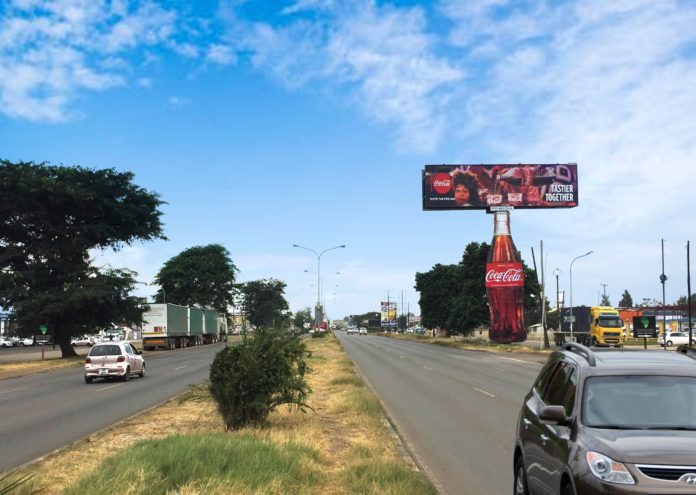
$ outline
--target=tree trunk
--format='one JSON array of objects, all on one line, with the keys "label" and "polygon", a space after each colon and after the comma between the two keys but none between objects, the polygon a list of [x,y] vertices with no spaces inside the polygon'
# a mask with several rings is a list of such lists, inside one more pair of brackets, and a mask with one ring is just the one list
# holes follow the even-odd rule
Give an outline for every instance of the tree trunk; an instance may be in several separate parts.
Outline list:
[{"label": "tree trunk", "polygon": [[59,344],[62,355],[61,357],[64,358],[76,357],[78,355],[74,349],[71,344],[71,340],[70,336],[60,335],[60,334],[56,337]]}]

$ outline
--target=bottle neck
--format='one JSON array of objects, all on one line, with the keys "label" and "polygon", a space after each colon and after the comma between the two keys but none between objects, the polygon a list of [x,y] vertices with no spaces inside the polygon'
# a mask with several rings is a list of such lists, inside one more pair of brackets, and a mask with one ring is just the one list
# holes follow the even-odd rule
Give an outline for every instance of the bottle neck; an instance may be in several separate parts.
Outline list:
[{"label": "bottle neck", "polygon": [[509,212],[506,211],[494,212],[494,236],[510,236]]}]

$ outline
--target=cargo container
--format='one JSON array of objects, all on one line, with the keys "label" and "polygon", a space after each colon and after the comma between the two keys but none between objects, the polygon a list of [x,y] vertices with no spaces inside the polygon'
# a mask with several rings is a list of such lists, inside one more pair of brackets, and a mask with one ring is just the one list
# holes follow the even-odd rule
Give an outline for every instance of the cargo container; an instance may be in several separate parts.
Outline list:
[{"label": "cargo container", "polygon": [[189,307],[188,310],[188,345],[200,345],[203,341],[202,337],[203,331],[203,310],[199,308]]},{"label": "cargo container", "polygon": [[203,309],[203,328],[202,337],[204,345],[216,342],[219,340],[218,325],[218,314],[216,310],[212,309]]},{"label": "cargo container", "polygon": [[188,339],[188,308],[184,306],[180,306],[169,303],[162,304],[150,304],[150,310],[143,315],[142,345],[145,350],[166,349],[172,349],[185,346]]}]

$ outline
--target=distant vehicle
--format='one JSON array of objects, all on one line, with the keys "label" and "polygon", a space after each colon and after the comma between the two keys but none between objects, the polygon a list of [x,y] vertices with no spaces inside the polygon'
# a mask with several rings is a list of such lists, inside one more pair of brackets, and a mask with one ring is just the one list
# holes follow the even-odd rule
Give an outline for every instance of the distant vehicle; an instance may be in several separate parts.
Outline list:
[{"label": "distant vehicle", "polygon": [[0,337],[0,347],[13,347],[14,345],[14,343],[12,341],[12,340],[2,337]]},{"label": "distant vehicle", "polygon": [[91,346],[95,344],[96,340],[92,337],[82,336],[84,337],[79,337],[71,339],[71,345],[74,346]]},{"label": "distant vehicle", "polygon": [[696,481],[696,350],[681,345],[676,352],[626,351],[596,351],[576,343],[568,343],[551,354],[522,403],[517,426],[513,459],[514,471],[514,493],[521,495],[555,494],[570,495],[619,494],[678,494],[695,493]]},{"label": "distant vehicle", "polygon": [[144,376],[146,368],[144,359],[141,354],[130,342],[124,341],[117,342],[103,342],[93,345],[86,358],[84,368],[84,378],[86,383],[90,383],[96,378],[118,378],[124,381],[128,381],[132,375]]},{"label": "distant vehicle", "polygon": [[367,328],[364,327],[360,327],[359,330],[359,335],[368,335]]},{"label": "distant vehicle", "polygon": [[[660,344],[664,345],[666,340],[666,345],[669,346],[683,344],[689,344],[689,332],[667,332],[667,334],[660,337],[659,342]],[[691,343],[692,345],[696,344],[696,339],[692,339]]]},{"label": "distant vehicle", "polygon": [[15,344],[21,347],[29,346],[33,346],[35,341],[31,338],[19,338],[17,344]]},{"label": "distant vehicle", "polygon": [[347,334],[351,334],[358,333],[358,329],[355,327],[349,326],[347,329]]}]

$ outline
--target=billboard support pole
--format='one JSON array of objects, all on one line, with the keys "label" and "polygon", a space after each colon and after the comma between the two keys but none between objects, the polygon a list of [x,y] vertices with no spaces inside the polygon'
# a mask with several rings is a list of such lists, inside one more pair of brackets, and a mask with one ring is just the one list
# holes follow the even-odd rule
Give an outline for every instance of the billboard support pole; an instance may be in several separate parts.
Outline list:
[{"label": "billboard support pole", "polygon": [[667,342],[666,334],[667,330],[666,323],[666,317],[665,294],[665,283],[668,278],[664,272],[664,239],[661,239],[662,263],[662,272],[660,276],[660,281],[662,285],[662,291],[663,299],[662,303],[663,315],[663,346],[664,350],[667,350],[666,340]]},{"label": "billboard support pole", "polygon": [[686,249],[687,251],[687,310],[688,314],[689,336],[689,345],[692,346],[693,338],[692,318],[691,305],[691,301],[692,297],[691,294],[690,271],[690,241],[687,241]]},{"label": "billboard support pole", "polygon": [[548,335],[546,317],[545,284],[544,258],[543,243],[543,239],[540,242],[540,253],[541,275],[541,282],[542,316],[542,323],[544,335],[544,349],[549,349],[550,347]]}]

